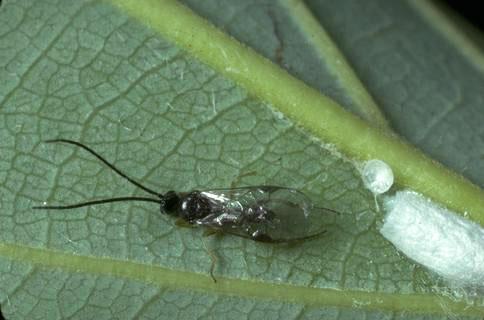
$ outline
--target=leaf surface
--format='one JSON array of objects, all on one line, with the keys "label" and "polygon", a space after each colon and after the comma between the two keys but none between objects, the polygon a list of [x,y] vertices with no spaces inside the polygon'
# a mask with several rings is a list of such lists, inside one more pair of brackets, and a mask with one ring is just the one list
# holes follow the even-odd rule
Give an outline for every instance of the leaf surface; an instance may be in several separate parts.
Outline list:
[{"label": "leaf surface", "polygon": [[[440,279],[402,256],[377,232],[382,215],[376,212],[373,196],[364,188],[354,164],[308,133],[303,126],[274,111],[270,104],[232,78],[201,62],[200,58],[108,2],[24,1],[5,2],[0,11],[0,74],[1,193],[0,231],[0,300],[7,319],[211,318],[291,319],[296,318],[400,318],[446,317],[450,313],[471,319],[483,312],[482,302],[468,303],[446,296],[450,291]],[[346,62],[356,78],[342,78],[335,60],[327,59],[292,12],[290,2],[187,2],[186,4],[220,28],[357,114],[383,127],[375,114],[385,114],[394,129],[438,159],[482,185],[477,157],[482,140],[469,142],[473,150],[465,153],[466,136],[481,129],[482,75],[443,35],[436,33],[418,13],[418,8],[382,1],[367,6],[350,2],[308,2],[309,9],[342,50],[333,54]],[[84,142],[140,182],[160,191],[227,187],[234,183],[238,185],[276,184],[304,190],[317,204],[345,213],[336,217],[320,217],[329,232],[324,237],[295,246],[266,245],[231,236],[203,238],[203,230],[179,228],[154,205],[141,203],[112,204],[67,211],[33,211],[32,205],[71,203],[98,198],[142,194],[86,153],[69,146],[40,143],[51,138],[67,138]],[[217,254],[216,285],[209,278],[210,258],[207,248]],[[367,90],[366,107],[355,96]],[[418,49],[425,43],[430,49]]]}]

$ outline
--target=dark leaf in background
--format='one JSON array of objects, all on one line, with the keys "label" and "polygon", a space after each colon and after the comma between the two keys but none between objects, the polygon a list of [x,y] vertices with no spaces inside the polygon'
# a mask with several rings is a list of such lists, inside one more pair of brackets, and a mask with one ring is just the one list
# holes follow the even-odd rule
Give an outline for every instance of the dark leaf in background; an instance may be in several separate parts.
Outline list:
[{"label": "dark leaf in background", "polygon": [[482,11],[482,3],[475,1],[470,1],[448,0],[442,1],[452,10],[456,13],[460,15],[467,20],[473,25],[479,29],[484,30],[484,21]]}]

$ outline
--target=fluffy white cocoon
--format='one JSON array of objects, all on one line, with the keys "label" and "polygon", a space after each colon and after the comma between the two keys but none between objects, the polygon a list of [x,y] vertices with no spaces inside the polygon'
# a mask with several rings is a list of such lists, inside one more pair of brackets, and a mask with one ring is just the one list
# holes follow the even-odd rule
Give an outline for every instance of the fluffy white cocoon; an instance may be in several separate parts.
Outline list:
[{"label": "fluffy white cocoon", "polygon": [[380,232],[401,251],[410,258],[457,284],[484,287],[484,229],[477,224],[446,209],[441,207],[417,193],[410,191],[400,191],[394,196],[385,198],[385,210],[387,214]]}]

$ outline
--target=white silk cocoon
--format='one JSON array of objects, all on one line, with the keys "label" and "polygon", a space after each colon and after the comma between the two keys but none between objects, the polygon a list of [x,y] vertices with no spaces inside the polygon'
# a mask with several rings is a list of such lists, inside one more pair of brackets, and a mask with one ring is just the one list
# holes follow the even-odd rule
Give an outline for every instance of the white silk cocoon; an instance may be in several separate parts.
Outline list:
[{"label": "white silk cocoon", "polygon": [[396,248],[415,261],[423,265],[457,284],[484,287],[484,229],[479,225],[436,204],[417,193],[410,191],[400,191],[394,196],[385,197],[384,204],[386,215],[383,226],[380,231],[383,236],[394,244]]}]

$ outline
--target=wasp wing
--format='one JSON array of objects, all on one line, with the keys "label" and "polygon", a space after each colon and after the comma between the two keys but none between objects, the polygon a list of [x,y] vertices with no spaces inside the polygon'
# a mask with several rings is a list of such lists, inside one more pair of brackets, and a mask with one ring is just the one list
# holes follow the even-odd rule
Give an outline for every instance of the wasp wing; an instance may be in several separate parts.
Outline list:
[{"label": "wasp wing", "polygon": [[219,230],[223,232],[263,242],[287,242],[311,237],[311,235],[321,231],[314,230],[314,217],[315,211],[321,211],[321,208],[315,208],[309,198],[301,192],[295,189],[275,186],[256,186],[243,188],[225,189],[218,189],[201,191],[201,195],[211,203],[211,213],[194,223]]}]

